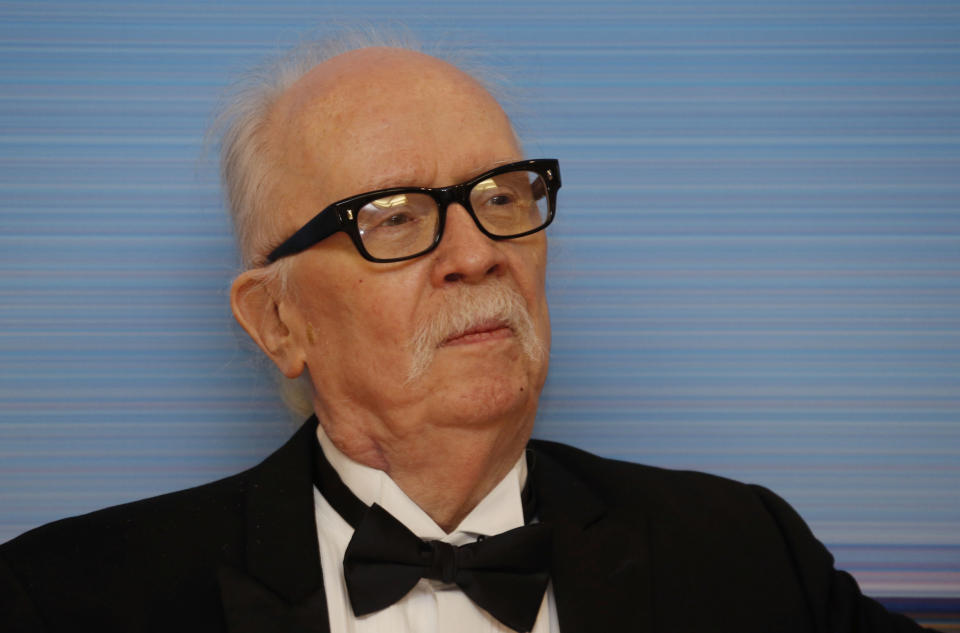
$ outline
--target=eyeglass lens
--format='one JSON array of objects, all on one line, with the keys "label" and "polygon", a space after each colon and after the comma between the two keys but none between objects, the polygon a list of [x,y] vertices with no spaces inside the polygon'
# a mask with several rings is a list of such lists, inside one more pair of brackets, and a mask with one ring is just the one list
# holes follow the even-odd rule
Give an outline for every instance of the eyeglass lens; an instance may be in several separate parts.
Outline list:
[{"label": "eyeglass lens", "polygon": [[[373,200],[360,209],[357,218],[360,235],[364,247],[371,256],[383,259],[399,258],[420,253],[432,245],[439,227],[439,208],[433,197],[425,193],[406,192]],[[488,233],[501,237],[510,237],[538,229],[546,223],[549,216],[549,203],[546,185],[540,175],[533,171],[520,170],[495,175],[474,185],[469,194],[469,204],[479,222]]]}]

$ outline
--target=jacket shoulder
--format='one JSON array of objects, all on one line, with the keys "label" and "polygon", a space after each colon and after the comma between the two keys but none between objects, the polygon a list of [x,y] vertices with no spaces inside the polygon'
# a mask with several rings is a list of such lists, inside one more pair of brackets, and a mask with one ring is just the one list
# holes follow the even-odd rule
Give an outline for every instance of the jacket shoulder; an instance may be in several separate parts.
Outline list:
[{"label": "jacket shoulder", "polygon": [[222,561],[237,561],[242,556],[243,498],[246,476],[241,474],[220,481],[53,522],[28,531],[0,547],[0,629],[12,622],[24,623],[31,617],[43,622],[46,631],[90,626],[138,630],[140,616],[156,622],[166,622],[170,614],[182,609],[185,598],[193,606],[195,620],[210,631],[221,628],[214,571]]},{"label": "jacket shoulder", "polygon": [[315,426],[313,419],[306,422],[286,443],[265,460],[242,472],[213,482],[56,521],[31,530],[0,546],[0,556],[12,560],[28,557],[34,562],[52,550],[71,559],[113,550],[131,550],[138,544],[159,546],[165,541],[175,541],[181,552],[193,542],[203,543],[211,540],[227,542],[243,519],[245,499],[264,482],[280,491],[303,478],[301,470],[308,469]]},{"label": "jacket shoulder", "polygon": [[530,447],[549,456],[585,483],[612,508],[627,506],[643,506],[648,514],[654,511],[685,513],[694,509],[701,516],[705,507],[722,506],[734,502],[748,506],[751,511],[765,511],[758,491],[773,495],[761,487],[698,471],[676,470],[601,457],[570,445],[544,440],[531,440]]},{"label": "jacket shoulder", "polygon": [[78,610],[96,602],[91,596],[123,595],[144,595],[173,583],[180,583],[183,591],[210,592],[208,569],[216,566],[219,560],[239,558],[242,541],[243,492],[247,477],[242,474],[193,488],[116,506],[46,524],[25,533],[0,547],[0,566],[6,566],[5,575],[10,582],[17,581],[18,591],[41,601],[56,595],[59,606],[76,598]]},{"label": "jacket shoulder", "polygon": [[33,561],[47,553],[74,558],[86,551],[102,553],[106,550],[128,546],[134,541],[165,535],[176,537],[179,531],[205,531],[218,527],[223,521],[217,518],[235,516],[240,513],[247,471],[221,480],[132,502],[126,503],[55,521],[30,530],[0,546],[0,553],[6,558],[14,560],[28,554]]},{"label": "jacket shoulder", "polygon": [[[7,613],[42,618],[46,630],[222,630],[223,622],[218,574],[224,566],[245,570],[251,541],[268,541],[270,546],[280,548],[294,533],[307,548],[316,541],[312,526],[312,480],[310,476],[315,423],[312,418],[285,444],[264,461],[247,471],[215,482],[58,521],[27,532],[0,547],[0,630],[9,628]],[[267,534],[259,528],[272,522],[277,527]],[[186,613],[191,626],[182,627]],[[306,523],[298,531],[291,523]]]},{"label": "jacket shoulder", "polygon": [[[644,525],[659,588],[672,597],[702,595],[702,603],[725,595],[724,608],[747,603],[742,596],[767,596],[755,610],[772,603],[782,607],[789,598],[794,600],[792,610],[780,609],[809,621],[812,631],[871,631],[897,633],[922,630],[904,616],[888,613],[881,605],[862,595],[852,576],[835,568],[832,556],[788,502],[766,488],[700,472],[665,469],[604,458],[564,444],[535,439],[530,447],[548,456],[577,477],[606,504],[611,514],[628,526]],[[672,604],[670,613],[694,613],[693,605]]]}]

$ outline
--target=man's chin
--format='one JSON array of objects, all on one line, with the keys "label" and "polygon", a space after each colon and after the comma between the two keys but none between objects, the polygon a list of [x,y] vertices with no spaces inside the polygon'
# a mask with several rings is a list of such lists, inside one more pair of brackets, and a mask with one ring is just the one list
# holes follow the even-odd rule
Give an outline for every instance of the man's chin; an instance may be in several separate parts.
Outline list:
[{"label": "man's chin", "polygon": [[473,395],[479,393],[481,398],[487,398],[499,401],[521,394],[525,397],[529,394],[542,371],[539,360],[531,359],[513,339],[497,339],[480,344],[451,346],[438,349],[431,363],[421,375],[416,377],[414,381],[423,385],[429,391],[439,393],[457,393],[465,399],[472,399]]},{"label": "man's chin", "polygon": [[496,374],[489,371],[479,371],[474,374],[463,374],[454,381],[447,381],[432,392],[432,397],[436,398],[440,407],[438,411],[442,416],[446,424],[467,427],[473,427],[494,424],[506,424],[513,426],[529,412],[535,409],[538,398],[537,391],[525,375],[506,373]]}]

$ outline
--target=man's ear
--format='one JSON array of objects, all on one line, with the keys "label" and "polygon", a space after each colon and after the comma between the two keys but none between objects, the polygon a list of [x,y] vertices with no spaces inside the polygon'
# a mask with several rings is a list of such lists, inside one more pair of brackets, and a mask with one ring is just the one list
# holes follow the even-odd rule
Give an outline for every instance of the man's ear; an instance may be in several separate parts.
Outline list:
[{"label": "man's ear", "polygon": [[275,289],[261,279],[255,270],[250,270],[240,274],[233,282],[231,288],[231,306],[234,317],[249,335],[287,378],[295,378],[301,374],[305,365],[304,351],[293,334],[295,330],[292,323],[288,323],[290,310],[282,301],[277,299]]}]

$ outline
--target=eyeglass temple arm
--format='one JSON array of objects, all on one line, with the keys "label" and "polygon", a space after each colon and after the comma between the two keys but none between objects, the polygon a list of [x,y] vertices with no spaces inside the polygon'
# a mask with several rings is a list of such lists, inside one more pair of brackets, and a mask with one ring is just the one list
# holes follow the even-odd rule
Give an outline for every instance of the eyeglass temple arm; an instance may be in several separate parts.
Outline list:
[{"label": "eyeglass temple arm", "polygon": [[296,254],[309,248],[342,228],[344,223],[340,217],[338,208],[332,207],[324,210],[316,216],[268,255],[267,260],[272,263],[284,257]]}]

